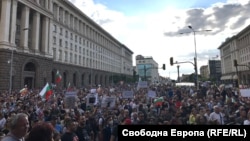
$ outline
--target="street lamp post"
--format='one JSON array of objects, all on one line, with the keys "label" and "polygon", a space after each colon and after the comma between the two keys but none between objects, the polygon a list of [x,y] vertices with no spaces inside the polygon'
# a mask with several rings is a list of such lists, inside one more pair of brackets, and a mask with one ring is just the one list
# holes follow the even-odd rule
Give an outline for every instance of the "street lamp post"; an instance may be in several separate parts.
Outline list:
[{"label": "street lamp post", "polygon": [[[195,80],[197,88],[198,91],[199,88],[198,77],[197,62],[197,57],[196,42],[196,33],[198,32],[211,31],[213,30],[201,30],[197,31],[192,28],[192,26],[189,26],[187,27],[193,31],[190,31],[193,32],[194,40],[195,54],[194,60],[195,74]],[[184,34],[185,33],[180,33],[180,34]],[[186,32],[186,33],[190,33],[190,32]]]},{"label": "street lamp post", "polygon": [[196,31],[191,27],[193,26],[188,26],[188,28],[192,30],[194,36],[194,40],[195,54],[194,62],[195,68],[195,78],[197,89],[198,91],[199,87],[198,78],[197,63],[197,55],[196,42],[196,35],[195,37],[196,33],[195,35]]},{"label": "street lamp post", "polygon": [[[10,63],[10,71],[9,86],[9,93],[10,95],[12,91],[12,87],[13,83],[12,81],[13,73],[13,63],[14,51],[14,47],[17,45],[15,45],[11,47],[11,57],[9,61],[7,62]],[[27,31],[25,30],[30,30],[30,28],[26,27],[28,28],[24,28],[21,30]],[[13,38],[15,38],[16,31],[13,31]]]}]

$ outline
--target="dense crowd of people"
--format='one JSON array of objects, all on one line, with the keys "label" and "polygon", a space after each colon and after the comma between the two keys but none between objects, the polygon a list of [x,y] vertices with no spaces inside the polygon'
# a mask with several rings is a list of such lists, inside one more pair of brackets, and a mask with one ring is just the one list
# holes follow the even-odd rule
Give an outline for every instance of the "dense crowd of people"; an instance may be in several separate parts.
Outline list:
[{"label": "dense crowd of people", "polygon": [[[89,104],[88,95],[91,93],[90,88],[70,89],[77,92],[73,107],[69,108],[65,105],[65,95],[66,89],[62,89],[55,87],[52,94],[48,100],[43,100],[39,94],[40,90],[29,90],[24,94],[20,94],[20,91],[12,91],[12,93],[5,91],[1,92],[0,107],[0,137],[2,141],[84,141],[118,141],[118,136],[117,125],[140,125],[144,124],[157,125],[250,125],[250,99],[247,97],[242,97],[238,89],[231,87],[227,88],[223,85],[217,87],[216,85],[201,86],[198,91],[194,86],[177,86],[163,84],[151,85],[146,88],[138,88],[136,84],[120,84],[110,87],[97,86],[95,89],[98,96],[95,103]],[[110,107],[110,103],[105,106],[102,105],[103,96],[115,97],[114,105]],[[126,90],[133,91],[133,98],[124,98],[121,93]],[[155,92],[155,96],[148,96],[148,90]]]}]

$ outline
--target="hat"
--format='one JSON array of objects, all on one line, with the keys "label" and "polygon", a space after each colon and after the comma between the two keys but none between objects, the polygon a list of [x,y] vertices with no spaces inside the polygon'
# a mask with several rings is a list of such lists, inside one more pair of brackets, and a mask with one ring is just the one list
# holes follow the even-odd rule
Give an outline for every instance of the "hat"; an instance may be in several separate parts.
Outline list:
[{"label": "hat", "polygon": [[124,122],[126,125],[130,125],[131,123],[131,119],[127,118],[124,120]]}]

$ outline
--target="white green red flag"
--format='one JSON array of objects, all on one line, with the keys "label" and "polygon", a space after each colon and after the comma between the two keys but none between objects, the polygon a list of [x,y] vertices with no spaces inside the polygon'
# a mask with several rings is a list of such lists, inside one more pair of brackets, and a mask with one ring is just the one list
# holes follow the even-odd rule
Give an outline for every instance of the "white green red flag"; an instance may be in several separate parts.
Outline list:
[{"label": "white green red flag", "polygon": [[154,104],[157,106],[161,106],[164,101],[163,97],[159,97],[154,99]]},{"label": "white green red flag", "polygon": [[42,98],[48,100],[52,94],[52,90],[49,85],[48,83],[47,83],[39,94]]},{"label": "white green red flag", "polygon": [[56,83],[60,83],[60,82],[62,79],[62,77],[60,73],[58,72],[60,71],[57,71],[56,76]]}]

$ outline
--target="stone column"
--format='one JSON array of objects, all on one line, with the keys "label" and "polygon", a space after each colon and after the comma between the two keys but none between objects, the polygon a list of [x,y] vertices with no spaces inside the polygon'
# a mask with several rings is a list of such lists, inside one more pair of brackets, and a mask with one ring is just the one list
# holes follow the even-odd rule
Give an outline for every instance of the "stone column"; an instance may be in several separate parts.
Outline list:
[{"label": "stone column", "polygon": [[49,9],[49,7],[48,4],[49,6],[48,0],[45,0],[45,9]]},{"label": "stone column", "polygon": [[[65,11],[66,10],[62,9],[62,18],[61,16],[62,20],[62,22],[65,26],[66,23],[65,18]],[[59,16],[60,16],[60,15],[59,14]]]},{"label": "stone column", "polygon": [[29,27],[29,20],[30,8],[26,6],[24,6],[22,10],[21,21],[21,27],[20,31],[21,33],[20,42],[20,46],[25,49],[28,49],[28,35],[29,31],[28,33]]},{"label": "stone column", "polygon": [[48,43],[49,41],[48,45],[48,47],[49,45],[48,50],[49,48],[48,53],[53,54],[52,51],[53,53],[53,47],[52,49],[53,45],[53,24],[52,19],[49,18],[50,23],[49,21],[49,28],[48,26],[49,30],[48,33],[49,31],[49,38]]},{"label": "stone column", "polygon": [[[72,27],[70,27],[73,31],[74,29],[74,25],[75,23],[74,22],[75,18],[73,14],[72,15]],[[70,20],[71,20],[71,19],[70,18]]]},{"label": "stone column", "polygon": [[40,14],[39,12],[35,12],[33,15],[33,19],[32,32],[32,48],[36,51],[34,52],[38,52],[39,50],[39,44],[40,40],[39,40],[40,38],[39,37],[40,33],[39,35],[40,27]]},{"label": "stone column", "polygon": [[53,12],[53,4],[52,0],[49,0],[49,11],[52,12]]},{"label": "stone column", "polygon": [[12,2],[12,13],[11,26],[11,30],[10,35],[11,33],[10,39],[10,43],[13,45],[15,45],[15,41],[16,29],[16,23],[17,15],[16,17],[17,13],[17,0],[12,0],[13,4]]},{"label": "stone column", "polygon": [[49,18],[44,16],[42,20],[43,20],[42,23],[42,51],[46,54],[49,52],[48,47],[48,39],[49,33],[48,35],[49,29],[48,31],[49,25]]},{"label": "stone column", "polygon": [[2,43],[9,44],[9,38],[10,22],[10,16],[11,10],[10,12],[11,8],[11,1],[9,0],[2,0],[1,14],[0,29],[0,42]]},{"label": "stone column", "polygon": [[57,5],[57,12],[56,17],[57,21],[59,21],[60,13],[60,7],[61,6]]}]

